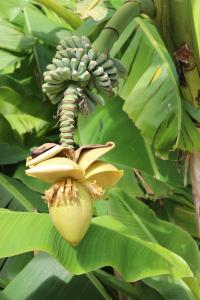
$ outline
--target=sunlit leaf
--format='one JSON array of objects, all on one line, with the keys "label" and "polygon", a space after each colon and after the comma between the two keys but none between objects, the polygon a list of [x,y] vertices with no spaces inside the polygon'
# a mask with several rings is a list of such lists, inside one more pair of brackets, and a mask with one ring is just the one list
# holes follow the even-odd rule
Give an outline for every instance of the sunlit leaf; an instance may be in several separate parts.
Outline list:
[{"label": "sunlit leaf", "polygon": [[155,277],[146,279],[143,281],[151,287],[154,288],[163,296],[165,300],[197,300],[197,299],[185,282],[183,280],[179,280],[175,282],[172,279],[167,276],[164,276],[160,277]]},{"label": "sunlit leaf", "polygon": [[[0,212],[1,229],[2,231],[0,243],[0,257],[10,256],[33,250],[39,250],[47,252],[57,258],[64,267],[74,274],[81,274],[108,265],[113,267],[121,273],[126,280],[131,281],[138,280],[142,278],[163,274],[173,274],[174,278],[191,277],[192,273],[188,265],[181,257],[159,245],[142,239],[120,222],[109,216],[100,217],[94,218],[87,234],[82,242],[75,248],[69,245],[60,235],[55,228],[50,219],[49,215],[45,214],[14,212],[2,209]],[[124,259],[121,259],[122,255]]]},{"label": "sunlit leaf", "polygon": [[7,18],[11,20],[13,20],[20,12],[29,1],[30,0],[7,0],[5,1],[1,1],[0,4],[0,16],[3,18]]},{"label": "sunlit leaf", "polygon": [[[8,284],[6,288],[3,292],[3,296],[7,297],[10,299],[14,298],[16,300],[23,300],[27,299],[32,300],[44,299],[53,300],[63,300],[66,296],[72,299],[76,298],[82,300],[103,300],[102,296],[99,293],[86,277],[87,276],[79,276],[75,277],[67,271],[54,259],[48,255],[44,253],[40,253],[34,257],[20,273],[15,277],[13,281]],[[29,279],[27,282],[27,277]]]},{"label": "sunlit leaf", "polygon": [[104,3],[104,0],[82,0],[78,2],[76,8],[77,13],[79,13],[83,19],[90,17],[97,21],[102,19],[106,16],[107,12],[107,9]]},{"label": "sunlit leaf", "polygon": [[117,190],[110,191],[110,207],[109,212],[118,220],[124,223],[132,232],[137,234],[145,240],[151,241],[157,243],[179,255],[187,261],[194,273],[198,276],[200,273],[200,254],[197,246],[195,242],[190,235],[176,225],[163,221],[157,218],[154,212],[150,209],[146,205],[121,191]]},{"label": "sunlit leaf", "polygon": [[35,42],[35,39],[32,37],[27,36],[20,31],[14,26],[10,23],[6,21],[1,20],[0,23],[0,33],[1,31],[0,40],[0,46],[1,48],[17,52],[19,52],[31,47]]},{"label": "sunlit leaf", "polygon": [[8,192],[12,197],[16,199],[19,203],[25,210],[32,211],[37,208],[39,210],[43,211],[47,211],[46,206],[43,201],[41,197],[41,194],[35,192],[31,190],[26,186],[18,180],[15,179],[10,177],[3,174],[0,174],[0,186]]},{"label": "sunlit leaf", "polygon": [[[175,148],[179,148],[189,151],[200,148],[200,143],[199,134],[189,117],[185,113],[179,89],[179,83],[175,67],[171,58],[154,24],[148,18],[135,18],[132,32],[133,36],[131,41],[121,57],[121,61],[127,69],[128,75],[126,80],[121,81],[119,94],[125,101],[123,108],[128,115],[140,130],[142,135],[148,144],[152,144],[156,152],[160,157],[165,158],[168,156],[168,151]],[[114,46],[111,55],[117,55],[115,48],[119,51],[130,34],[130,24]]]}]

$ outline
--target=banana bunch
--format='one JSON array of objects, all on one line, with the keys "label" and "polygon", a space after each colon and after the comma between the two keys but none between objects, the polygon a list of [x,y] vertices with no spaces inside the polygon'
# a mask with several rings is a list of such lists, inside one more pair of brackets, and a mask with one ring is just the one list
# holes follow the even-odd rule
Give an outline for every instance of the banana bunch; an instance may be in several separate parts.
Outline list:
[{"label": "banana bunch", "polygon": [[68,158],[66,148],[60,145],[47,145],[47,150],[35,157],[28,157],[27,162],[28,170],[26,170],[26,174],[45,182],[51,183],[49,189],[45,191],[44,199],[47,204],[52,221],[57,229],[64,238],[66,240],[74,246],[80,242],[86,233],[91,222],[93,211],[93,202],[102,197],[106,189],[116,184],[123,175],[123,171],[118,169],[111,164],[103,162],[99,158],[114,148],[115,144],[111,141],[104,145],[89,145],[83,146],[74,152],[74,161]]},{"label": "banana bunch", "polygon": [[47,65],[47,71],[43,73],[45,82],[43,85],[43,90],[48,96],[53,103],[57,103],[63,99],[63,94],[68,85],[74,84],[79,90],[79,94],[84,96],[87,102],[97,103],[101,103],[102,99],[98,96],[88,91],[94,88],[100,91],[110,94],[113,88],[118,85],[118,80],[121,70],[119,63],[109,58],[107,54],[103,53],[99,53],[96,49],[92,48],[90,40],[84,36],[72,36],[60,41],[59,45],[57,47],[57,51],[51,65]]}]

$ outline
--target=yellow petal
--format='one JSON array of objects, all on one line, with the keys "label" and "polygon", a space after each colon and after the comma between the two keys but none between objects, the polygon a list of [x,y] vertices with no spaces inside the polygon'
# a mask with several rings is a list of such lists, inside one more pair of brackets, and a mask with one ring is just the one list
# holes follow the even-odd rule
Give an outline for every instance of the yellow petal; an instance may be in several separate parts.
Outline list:
[{"label": "yellow petal", "polygon": [[95,161],[100,157],[105,154],[111,150],[115,147],[115,144],[112,142],[108,142],[107,144],[100,146],[96,148],[87,150],[86,148],[82,153],[81,151],[81,153],[77,163],[85,170]]},{"label": "yellow petal", "polygon": [[64,147],[60,145],[57,145],[52,148],[46,151],[33,159],[30,158],[32,157],[29,157],[26,163],[26,166],[30,166],[30,167],[32,166],[40,163],[55,156],[55,155],[59,153],[66,148],[64,148]]},{"label": "yellow petal", "polygon": [[67,202],[62,205],[58,206],[54,205],[53,206],[49,206],[49,210],[52,221],[57,229],[64,238],[66,240],[70,243],[75,246],[81,241],[85,234],[88,229],[89,225],[90,225],[93,212],[92,201],[91,197],[87,191],[80,185],[82,184],[77,184],[78,191],[77,195],[77,199],[72,200]]},{"label": "yellow petal", "polygon": [[49,159],[42,162],[34,166],[27,170],[26,169],[26,174],[30,176],[35,177],[45,182],[52,183],[62,179],[69,178],[79,179],[83,178],[84,174],[85,173],[83,169],[79,167],[76,163],[71,160],[67,158],[61,157],[55,157],[50,159]]},{"label": "yellow petal", "polygon": [[87,170],[84,179],[81,181],[96,181],[97,185],[98,185],[104,188],[110,187],[114,185],[119,181],[123,174],[123,172],[122,170],[118,170],[116,167],[111,164],[106,163],[102,161],[95,161]]}]

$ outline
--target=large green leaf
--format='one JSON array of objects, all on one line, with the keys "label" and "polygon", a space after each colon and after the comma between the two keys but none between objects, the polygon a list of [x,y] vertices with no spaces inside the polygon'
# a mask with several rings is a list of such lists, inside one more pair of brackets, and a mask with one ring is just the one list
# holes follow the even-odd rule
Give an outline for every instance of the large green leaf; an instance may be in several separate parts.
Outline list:
[{"label": "large green leaf", "polygon": [[168,249],[181,256],[189,265],[195,274],[198,275],[200,274],[200,254],[197,246],[195,242],[190,235],[174,224],[163,221],[157,218],[154,212],[150,209],[146,205],[121,191],[117,190],[113,190],[109,192],[110,198],[109,202],[110,206],[109,213],[113,216],[118,220],[124,223],[129,229],[132,233],[137,234],[146,241],[150,241],[154,243],[159,244]]},{"label": "large green leaf", "polygon": [[3,165],[16,163],[20,161],[25,160],[25,158],[29,155],[29,151],[23,149],[18,146],[8,145],[10,144],[4,143],[0,143],[0,164]]},{"label": "large green leaf", "polygon": [[1,20],[0,23],[0,30],[1,34],[0,39],[0,46],[1,48],[17,52],[20,52],[26,49],[31,47],[35,42],[35,38],[31,37],[25,35],[14,26],[10,23],[6,21]]},{"label": "large green leaf", "polygon": [[44,192],[49,186],[50,185],[37,179],[26,175],[25,171],[26,167],[24,163],[22,163],[16,170],[13,176],[14,177],[17,179],[18,179],[23,182],[26,186],[32,190],[36,191],[37,192],[44,193]]},{"label": "large green leaf", "polygon": [[40,194],[29,189],[29,188],[19,181],[11,177],[7,176],[4,174],[0,173],[0,186],[8,192],[12,197],[18,201],[25,210],[32,211],[37,208],[39,211],[46,212],[47,210],[46,206],[44,203],[41,198],[41,194]]},{"label": "large green leaf", "polygon": [[[111,101],[106,101],[106,103],[103,107],[99,107],[95,112],[96,113],[86,117],[79,117],[78,126],[79,136],[81,144],[98,143],[104,143],[112,139],[116,144],[116,148],[104,157],[104,159],[114,164],[125,171],[124,176],[118,185],[124,190],[128,191],[133,195],[141,196],[143,194],[133,174],[133,169],[139,169],[141,174],[151,187],[153,191],[159,195],[165,196],[170,190],[171,193],[174,189],[183,185],[183,172],[177,171],[178,161],[177,154],[170,155],[171,161],[164,161],[154,157],[151,149],[144,142],[139,131],[129,119],[126,114],[122,110],[123,101],[118,97],[117,97]],[[157,181],[157,172],[160,175]]]},{"label": "large green leaf", "polygon": [[0,50],[0,54],[1,58],[0,63],[0,69],[2,73],[2,70],[11,65],[16,65],[21,60],[20,57],[14,55],[6,51],[2,50]]},{"label": "large green leaf", "polygon": [[199,238],[199,234],[198,233],[196,220],[195,215],[194,207],[192,208],[188,207],[184,205],[183,201],[181,201],[177,204],[172,203],[170,199],[169,201],[165,201],[165,206],[167,210],[168,214],[170,220],[174,221],[176,224],[180,226],[185,230],[190,233],[193,237],[198,238]]},{"label": "large green leaf", "polygon": [[29,0],[9,0],[5,1],[1,1],[0,6],[0,16],[3,18],[7,18],[11,20],[13,20],[20,12],[26,4],[27,4]]},{"label": "large green leaf", "polygon": [[29,30],[30,30],[33,36],[49,44],[49,45],[56,46],[59,41],[69,35],[70,33],[65,27],[60,24],[53,21],[41,12],[42,11],[37,9],[32,6],[28,6],[25,10],[28,21]]},{"label": "large green leaf", "polygon": [[10,282],[2,294],[9,299],[22,300],[35,300],[40,299],[57,300],[61,300],[67,298],[71,299],[94,300],[101,300],[103,299],[96,289],[92,285],[88,279],[84,276],[73,277],[73,275],[68,272],[54,259],[48,255],[44,253],[40,253],[33,258],[27,266],[16,276],[12,282]]},{"label": "large green leaf", "polygon": [[105,156],[105,160],[116,165],[119,169],[123,169],[125,173],[119,184],[124,189],[138,195],[141,195],[141,191],[133,175],[133,168],[143,169],[152,174],[152,169],[145,146],[144,142],[138,130],[137,129],[128,118],[126,114],[122,110],[122,101],[119,97],[111,101],[107,102],[105,106],[98,108],[95,112],[95,114],[91,114],[90,116],[79,118],[78,123],[78,127],[81,144],[104,143],[111,141],[116,142],[116,148],[110,153]]},{"label": "large green leaf", "polygon": [[124,225],[110,216],[107,216],[94,218],[87,234],[82,242],[75,248],[71,246],[62,238],[53,225],[48,214],[14,212],[2,209],[0,211],[1,232],[0,249],[0,257],[10,256],[33,250],[39,250],[47,252],[55,257],[71,272],[75,274],[81,274],[108,265],[113,267],[121,273],[126,280],[132,281],[147,277],[163,274],[171,274],[176,278],[187,277],[191,277],[192,273],[186,262],[179,256],[156,243],[151,242],[143,239]]},{"label": "large green leaf", "polygon": [[105,1],[99,0],[84,0],[82,1],[77,3],[76,8],[76,12],[81,15],[81,18],[85,19],[89,17],[93,18],[94,20],[98,21],[102,19],[106,16],[108,10],[104,2]]},{"label": "large green leaf", "polygon": [[170,278],[166,276],[161,276],[159,277],[148,278],[143,281],[151,287],[154,288],[163,296],[165,300],[196,300],[200,299],[195,297],[195,296],[187,285],[183,280],[179,280],[175,282]]},{"label": "large green leaf", "polygon": [[3,116],[3,115],[0,114],[0,124],[1,122],[0,131],[0,139],[1,143],[14,144],[16,144],[16,140],[14,138],[13,132],[11,127],[9,123]]},{"label": "large green leaf", "polygon": [[0,280],[4,280],[7,284],[21,271],[32,258],[33,257],[33,253],[29,252],[27,253],[26,253],[11,257],[6,259],[0,272]]},{"label": "large green leaf", "polygon": [[[178,147],[182,149],[191,151],[195,149],[200,149],[199,134],[189,118],[185,113],[181,101],[181,96],[179,90],[179,84],[174,64],[154,24],[147,18],[135,18],[133,29],[133,37],[131,41],[122,56],[121,61],[127,69],[128,73],[127,79],[121,83],[119,93],[125,102],[123,108],[139,129],[147,142],[147,143],[152,144],[159,156],[166,158],[170,149]],[[125,31],[125,39],[122,33],[119,40],[113,48],[120,50],[124,42],[130,34],[130,31]],[[112,52],[116,55],[118,53]]]},{"label": "large green leaf", "polygon": [[10,125],[17,139],[20,143],[24,143],[25,134],[37,133],[38,136],[41,136],[49,126],[49,122],[52,118],[52,109],[49,103],[42,103],[39,99],[31,97],[25,97],[14,91],[14,90],[7,87],[1,87],[0,101],[0,113],[6,118]]}]

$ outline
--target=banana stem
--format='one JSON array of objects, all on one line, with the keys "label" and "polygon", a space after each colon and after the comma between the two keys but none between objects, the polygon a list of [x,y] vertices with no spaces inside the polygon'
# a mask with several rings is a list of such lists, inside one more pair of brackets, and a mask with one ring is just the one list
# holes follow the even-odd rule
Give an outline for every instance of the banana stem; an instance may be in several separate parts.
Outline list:
[{"label": "banana stem", "polygon": [[151,0],[142,0],[140,1],[128,1],[123,4],[117,11],[106,25],[100,35],[98,39],[94,42],[94,47],[98,49],[99,51],[104,52],[106,51],[109,52],[113,45],[117,40],[119,36],[127,25],[136,17],[142,12],[147,13],[147,14],[152,16],[154,13],[154,8],[153,1]]},{"label": "banana stem", "polygon": [[76,14],[70,10],[59,4],[57,1],[53,0],[35,0],[39,3],[45,6],[53,11],[59,16],[63,18],[71,27],[75,29],[79,27],[82,23],[81,19],[79,18],[77,14]]},{"label": "banana stem", "polygon": [[190,168],[190,174],[192,189],[194,203],[196,214],[196,215],[197,228],[199,236],[200,236],[200,152],[195,152],[190,155],[190,160],[189,164]]},{"label": "banana stem", "polygon": [[58,114],[60,118],[59,120],[60,124],[60,141],[61,145],[68,148],[69,149],[73,149],[74,147],[74,126],[77,109],[78,94],[75,86],[71,85],[65,90],[63,99],[61,102],[59,109]]}]

